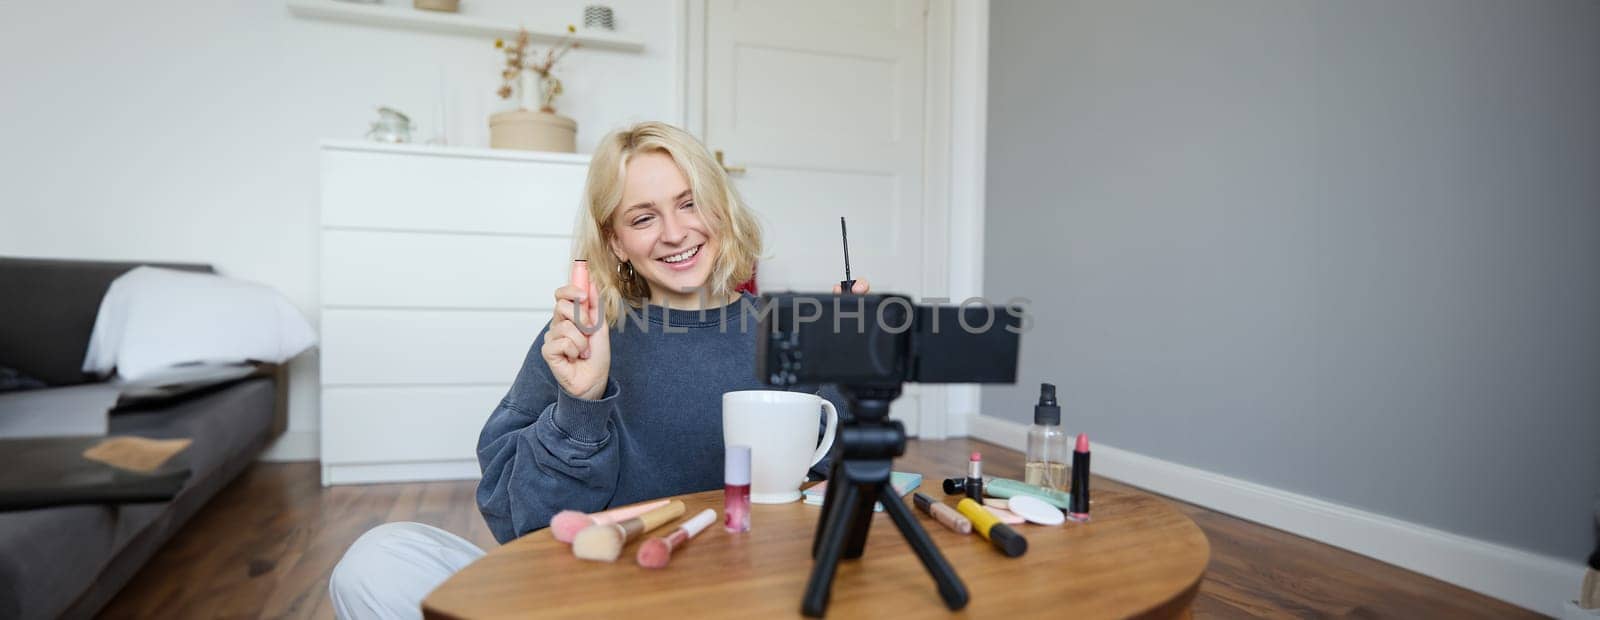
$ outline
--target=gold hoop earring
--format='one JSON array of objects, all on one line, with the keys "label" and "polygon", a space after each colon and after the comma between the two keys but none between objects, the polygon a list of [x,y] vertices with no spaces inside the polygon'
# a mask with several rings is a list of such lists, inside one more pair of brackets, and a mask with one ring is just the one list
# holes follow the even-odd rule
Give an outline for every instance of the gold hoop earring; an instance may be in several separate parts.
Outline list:
[{"label": "gold hoop earring", "polygon": [[630,262],[620,262],[617,266],[617,272],[621,291],[626,298],[634,298],[646,296],[648,295],[641,283],[636,277],[636,273]]}]

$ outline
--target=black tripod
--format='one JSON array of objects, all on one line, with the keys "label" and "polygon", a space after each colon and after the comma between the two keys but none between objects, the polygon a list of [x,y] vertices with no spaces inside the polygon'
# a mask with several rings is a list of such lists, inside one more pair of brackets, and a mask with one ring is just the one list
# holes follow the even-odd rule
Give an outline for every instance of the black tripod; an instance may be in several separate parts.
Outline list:
[{"label": "black tripod", "polygon": [[840,387],[849,400],[852,418],[840,425],[839,436],[842,443],[842,457],[832,464],[827,491],[813,542],[814,565],[802,603],[802,614],[818,618],[825,613],[838,563],[841,558],[858,558],[862,555],[876,501],[880,502],[936,582],[941,596],[950,610],[962,609],[969,599],[963,584],[890,484],[892,460],[904,453],[907,437],[899,421],[888,420],[889,403],[900,395],[899,384],[889,387]]}]

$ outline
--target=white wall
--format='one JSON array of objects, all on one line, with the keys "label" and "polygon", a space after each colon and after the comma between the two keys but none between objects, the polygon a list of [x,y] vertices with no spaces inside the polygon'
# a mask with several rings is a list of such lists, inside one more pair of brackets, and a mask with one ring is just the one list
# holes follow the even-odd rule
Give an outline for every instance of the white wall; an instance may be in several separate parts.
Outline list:
[{"label": "white wall", "polygon": [[[1465,584],[1549,614],[1577,587],[1580,560],[1593,548],[1600,430],[1600,174],[1600,3],[1589,1],[1422,0],[1115,2],[996,2],[992,13],[984,292],[992,298],[1028,297],[1035,328],[1025,336],[1018,385],[984,387],[984,413],[1019,423],[1029,422],[1040,380],[1059,383],[1065,426],[1125,450],[1266,488],[1393,520],[1393,529],[1445,531],[1462,554],[1432,554],[1434,534],[1410,536],[1418,545],[1357,550]],[[1467,565],[1455,559],[1473,556],[1510,559]],[[1296,532],[1327,540],[1332,527]],[[1305,519],[1267,523],[1294,531]],[[1193,486],[1179,497],[1207,503]]]},{"label": "white wall", "polygon": [[[417,120],[419,140],[435,135],[441,126],[453,144],[487,146],[487,115],[505,105],[493,96],[502,57],[489,40],[296,18],[277,0],[219,2],[162,0],[135,3],[55,1],[0,4],[0,72],[5,84],[0,100],[0,134],[9,146],[0,155],[0,255],[209,262],[226,274],[275,286],[316,320],[317,143],[323,138],[360,138],[378,105],[396,106]],[[587,151],[608,128],[638,119],[680,120],[676,70],[679,3],[653,0],[609,0],[617,15],[619,32],[644,41],[644,53],[581,49],[568,56],[559,72],[567,89],[557,108],[579,121],[579,151]],[[317,426],[317,363],[314,353],[293,364],[290,433],[271,454],[279,458],[314,458]],[[464,0],[464,11],[552,28],[580,22],[584,0]]]}]

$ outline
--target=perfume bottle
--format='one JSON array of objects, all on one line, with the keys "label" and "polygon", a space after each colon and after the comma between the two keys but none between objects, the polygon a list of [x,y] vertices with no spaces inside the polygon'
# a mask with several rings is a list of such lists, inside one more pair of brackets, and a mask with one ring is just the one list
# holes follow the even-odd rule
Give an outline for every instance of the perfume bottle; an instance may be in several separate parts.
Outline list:
[{"label": "perfume bottle", "polygon": [[751,455],[751,446],[739,445],[726,446],[725,457],[725,485],[724,526],[726,531],[734,533],[750,531],[750,495]]},{"label": "perfume bottle", "polygon": [[1057,403],[1055,385],[1042,382],[1039,400],[1034,409],[1034,422],[1028,432],[1024,475],[1026,483],[1058,490],[1066,490],[1068,483],[1066,468],[1068,451],[1066,435],[1060,425],[1060,409]]}]

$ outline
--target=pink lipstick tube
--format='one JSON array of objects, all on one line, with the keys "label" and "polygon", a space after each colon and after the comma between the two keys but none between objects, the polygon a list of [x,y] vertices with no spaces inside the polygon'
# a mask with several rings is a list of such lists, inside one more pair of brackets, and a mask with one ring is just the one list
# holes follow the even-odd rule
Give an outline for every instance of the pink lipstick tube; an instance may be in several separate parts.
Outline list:
[{"label": "pink lipstick tube", "polygon": [[968,476],[965,486],[965,491],[967,496],[980,504],[983,500],[983,487],[981,453],[977,452],[973,452],[970,458]]}]

